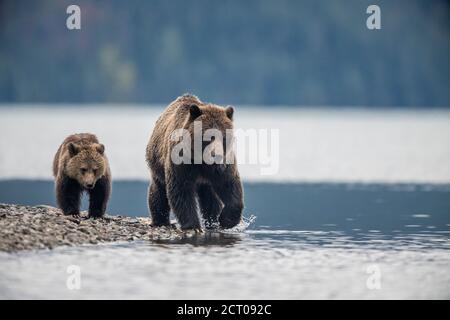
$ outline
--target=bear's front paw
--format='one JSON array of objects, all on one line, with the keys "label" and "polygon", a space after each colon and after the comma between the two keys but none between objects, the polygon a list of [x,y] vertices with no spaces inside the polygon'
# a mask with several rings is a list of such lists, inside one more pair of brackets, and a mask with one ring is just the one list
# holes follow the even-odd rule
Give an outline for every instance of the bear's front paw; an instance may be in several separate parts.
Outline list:
[{"label": "bear's front paw", "polygon": [[64,210],[63,213],[64,215],[69,216],[76,217],[80,217],[80,212],[77,210]]},{"label": "bear's front paw", "polygon": [[205,229],[210,230],[214,230],[219,229],[220,226],[219,221],[216,220],[212,221],[207,220],[206,222],[205,220],[204,226],[205,224]]},{"label": "bear's front paw", "polygon": [[196,233],[202,233],[204,232],[202,227],[200,226],[202,225],[194,224],[186,224],[181,226],[182,231],[188,232],[192,231]]},{"label": "bear's front paw", "polygon": [[170,222],[164,222],[152,221],[151,226],[152,227],[170,227],[172,226]]},{"label": "bear's front paw", "polygon": [[220,217],[219,221],[220,225],[223,229],[230,229],[234,227],[240,223],[241,221],[241,217],[230,218],[228,217],[226,218]]},{"label": "bear's front paw", "polygon": [[103,217],[105,213],[104,211],[100,210],[90,210],[88,213],[88,217],[90,218],[94,218],[94,219]]},{"label": "bear's front paw", "polygon": [[197,234],[203,234],[204,232],[204,230],[200,227],[198,228],[186,229],[182,229],[183,231],[184,232],[188,234],[192,233]]}]

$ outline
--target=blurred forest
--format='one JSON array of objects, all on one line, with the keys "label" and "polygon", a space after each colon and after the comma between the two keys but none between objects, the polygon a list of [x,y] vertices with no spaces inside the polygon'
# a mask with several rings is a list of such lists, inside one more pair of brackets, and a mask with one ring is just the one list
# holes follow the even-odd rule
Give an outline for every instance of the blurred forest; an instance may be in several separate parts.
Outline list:
[{"label": "blurred forest", "polygon": [[[413,1],[409,0],[374,1],[358,0],[221,0],[115,0],[43,0],[39,1],[3,0],[0,4],[0,102],[85,103],[97,102],[132,103],[166,103],[185,92],[195,93],[204,100],[227,104],[280,105],[440,106],[450,108],[450,6],[448,1],[434,0]],[[81,30],[67,30],[66,25],[66,7],[75,3],[81,7]],[[366,9],[371,3],[381,6],[381,30],[368,30],[366,26]]]}]

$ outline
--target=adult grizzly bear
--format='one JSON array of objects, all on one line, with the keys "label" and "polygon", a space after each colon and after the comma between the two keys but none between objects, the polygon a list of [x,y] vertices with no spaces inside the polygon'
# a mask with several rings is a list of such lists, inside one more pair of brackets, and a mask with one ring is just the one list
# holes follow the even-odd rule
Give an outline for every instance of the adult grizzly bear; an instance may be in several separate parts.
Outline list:
[{"label": "adult grizzly bear", "polygon": [[[183,95],[171,103],[157,121],[146,150],[146,157],[151,173],[151,180],[148,192],[148,204],[154,226],[166,226],[170,224],[169,215],[172,210],[183,230],[192,229],[201,231],[202,227],[198,212],[199,208],[207,228],[216,226],[218,222],[222,228],[232,228],[241,221],[243,206],[243,190],[234,155],[230,142],[233,128],[233,107],[224,108],[213,104],[201,102],[196,96],[188,95]],[[179,130],[189,133],[188,140],[191,148],[179,150],[180,142],[175,139],[173,134]],[[193,158],[199,155],[195,151],[195,132],[200,124],[200,160]],[[207,129],[219,131],[224,139],[204,138],[203,134],[212,130]],[[209,151],[216,161],[212,163],[204,159],[202,155],[205,150]],[[179,163],[173,156],[179,154],[185,161]]]},{"label": "adult grizzly bear", "polygon": [[111,190],[111,174],[107,158],[104,152],[104,145],[100,143],[95,135],[88,133],[69,135],[60,146],[54,158],[53,165],[53,174],[55,178],[55,187],[57,203],[65,215],[79,215],[81,195],[84,190],[89,193],[89,217],[100,217],[104,215]]}]

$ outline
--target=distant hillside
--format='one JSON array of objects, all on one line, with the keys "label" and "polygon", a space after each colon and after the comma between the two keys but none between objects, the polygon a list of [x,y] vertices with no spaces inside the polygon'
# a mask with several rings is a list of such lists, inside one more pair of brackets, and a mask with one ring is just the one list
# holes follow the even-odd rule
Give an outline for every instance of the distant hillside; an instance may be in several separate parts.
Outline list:
[{"label": "distant hillside", "polygon": [[[165,103],[185,92],[194,92],[205,100],[232,104],[414,106],[450,106],[450,6],[448,1],[422,1],[402,0],[380,1],[352,0],[309,0],[247,0],[214,1],[210,0],[94,1],[41,0],[37,1],[10,0],[0,2],[0,102],[126,102]],[[81,7],[82,30],[72,32],[66,28],[66,7],[74,2]],[[381,7],[382,30],[371,31],[366,28],[366,6],[376,3]]]}]

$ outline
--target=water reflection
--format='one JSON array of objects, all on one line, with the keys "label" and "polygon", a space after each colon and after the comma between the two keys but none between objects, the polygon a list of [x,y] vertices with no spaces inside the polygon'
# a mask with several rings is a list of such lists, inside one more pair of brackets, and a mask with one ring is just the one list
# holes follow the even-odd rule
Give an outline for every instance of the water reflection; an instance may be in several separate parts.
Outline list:
[{"label": "water reflection", "polygon": [[420,251],[430,249],[439,249],[450,250],[450,234],[439,232],[409,233],[393,233],[389,234],[352,232],[350,233],[343,231],[313,231],[269,230],[249,230],[245,233],[255,242],[269,242],[273,245],[289,246],[293,246],[297,248],[317,247],[328,248],[345,248],[349,249],[354,248],[363,249],[386,250],[416,250]]},{"label": "water reflection", "polygon": [[[450,275],[447,270],[450,263],[450,242],[448,234],[433,233],[384,235],[380,233],[357,233],[350,235],[341,231],[306,231],[253,229],[237,234],[232,234],[214,231],[187,237],[179,241],[137,242],[86,246],[13,254],[0,253],[0,298],[48,298],[71,299],[79,298],[142,299],[294,299],[355,299],[450,298]],[[68,291],[66,285],[66,268],[70,265],[79,265],[82,272],[82,290]],[[366,284],[370,266],[376,266],[381,272],[381,290],[370,290]]]},{"label": "water reflection", "polygon": [[316,247],[325,248],[354,249],[354,248],[376,250],[401,250],[405,249],[414,251],[418,251],[438,249],[450,250],[450,231],[440,231],[420,230],[416,233],[407,233],[400,231],[389,233],[382,233],[375,230],[370,230],[373,232],[363,232],[350,230],[336,231],[285,230],[253,229],[250,224],[249,229],[242,232],[231,232],[220,230],[216,230],[212,231],[208,230],[203,233],[189,233],[184,237],[180,239],[162,239],[154,241],[155,244],[170,245],[190,245],[196,247],[201,247],[216,246],[221,247],[242,246],[247,248],[265,246],[272,248],[281,247],[295,249],[308,249]]},{"label": "water reflection", "polygon": [[198,233],[188,234],[180,239],[159,239],[154,241],[155,243],[160,244],[173,244],[184,245],[186,244],[196,246],[230,246],[235,244],[242,240],[245,235],[241,233],[233,233],[214,231],[206,231],[203,233]]}]

